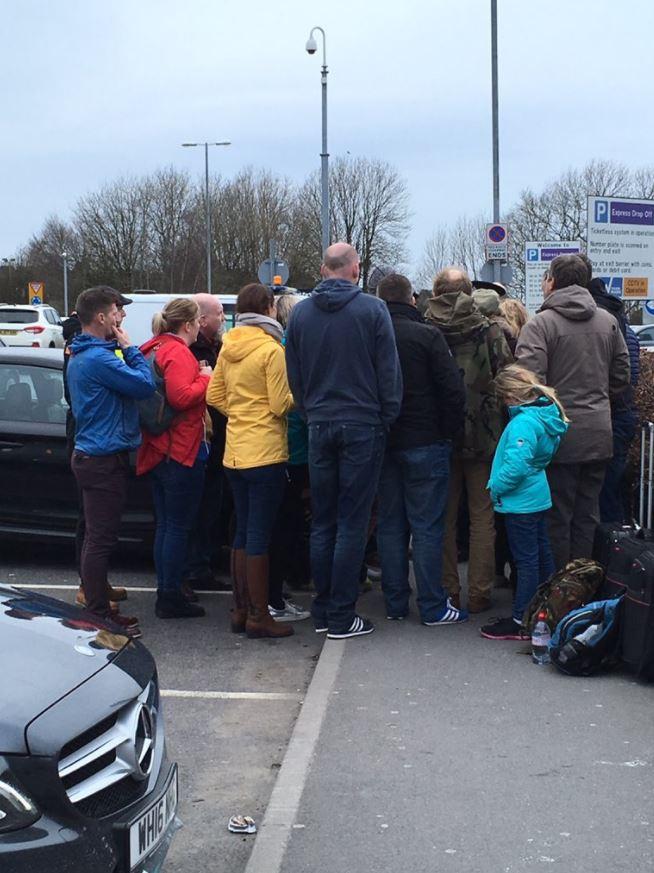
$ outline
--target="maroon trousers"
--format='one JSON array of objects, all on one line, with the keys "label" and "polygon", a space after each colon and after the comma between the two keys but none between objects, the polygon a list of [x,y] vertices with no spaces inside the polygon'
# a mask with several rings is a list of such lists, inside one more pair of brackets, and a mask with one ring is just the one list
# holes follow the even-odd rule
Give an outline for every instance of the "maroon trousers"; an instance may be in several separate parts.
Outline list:
[{"label": "maroon trousers", "polygon": [[108,592],[108,565],[110,556],[118,541],[118,533],[122,512],[126,501],[129,471],[129,458],[127,452],[103,456],[91,456],[74,450],[71,461],[71,465],[81,497],[86,526],[80,558],[80,574],[88,609],[98,614],[110,615]]}]

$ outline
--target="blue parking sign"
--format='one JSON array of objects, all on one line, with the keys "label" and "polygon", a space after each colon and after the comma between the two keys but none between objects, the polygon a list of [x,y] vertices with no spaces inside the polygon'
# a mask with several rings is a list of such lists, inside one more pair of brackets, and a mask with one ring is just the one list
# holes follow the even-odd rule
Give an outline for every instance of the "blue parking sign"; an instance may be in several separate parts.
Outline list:
[{"label": "blue parking sign", "polygon": [[539,259],[539,250],[534,248],[528,248],[527,251],[527,260],[530,262],[537,262]]}]

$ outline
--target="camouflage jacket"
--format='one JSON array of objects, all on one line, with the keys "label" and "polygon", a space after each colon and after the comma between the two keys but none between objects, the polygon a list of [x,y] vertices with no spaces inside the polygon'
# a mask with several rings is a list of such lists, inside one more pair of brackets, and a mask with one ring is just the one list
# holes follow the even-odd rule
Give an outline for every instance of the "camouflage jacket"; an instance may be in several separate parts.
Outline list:
[{"label": "camouflage jacket", "polygon": [[478,310],[471,296],[464,293],[448,293],[429,300],[425,319],[440,328],[458,365],[465,385],[467,406],[463,440],[454,450],[460,457],[472,459],[491,459],[506,421],[506,412],[495,396],[494,379],[500,369],[514,361],[500,326],[492,323]]}]

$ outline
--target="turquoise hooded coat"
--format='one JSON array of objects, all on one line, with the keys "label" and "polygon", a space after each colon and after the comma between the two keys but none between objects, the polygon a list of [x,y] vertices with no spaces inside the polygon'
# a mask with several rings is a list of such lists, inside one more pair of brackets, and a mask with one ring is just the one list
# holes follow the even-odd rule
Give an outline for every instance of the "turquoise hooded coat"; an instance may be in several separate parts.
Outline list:
[{"label": "turquoise hooded coat", "polygon": [[490,491],[495,511],[501,513],[523,514],[540,512],[549,509],[552,505],[550,491],[545,471],[556,452],[568,426],[563,420],[556,405],[543,396],[531,404],[509,407],[509,422],[500,438],[492,465],[490,478],[487,487]]}]

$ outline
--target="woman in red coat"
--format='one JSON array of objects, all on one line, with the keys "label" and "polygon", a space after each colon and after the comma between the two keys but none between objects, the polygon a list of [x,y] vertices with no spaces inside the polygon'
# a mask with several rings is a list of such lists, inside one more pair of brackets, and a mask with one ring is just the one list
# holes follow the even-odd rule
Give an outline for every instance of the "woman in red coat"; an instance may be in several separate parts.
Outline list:
[{"label": "woman in red coat", "polygon": [[188,347],[197,339],[200,318],[198,304],[190,299],[178,298],[171,301],[153,319],[153,338],[142,346],[141,350],[146,357],[153,355],[158,372],[163,376],[167,402],[178,412],[167,431],[157,436],[143,430],[143,441],[137,456],[137,475],[150,473],[156,519],[154,558],[158,587],[155,611],[159,618],[199,617],[205,614],[202,608],[187,601],[181,590],[189,533],[201,499],[208,448],[205,433],[206,390],[212,371],[207,365],[200,366]]}]

